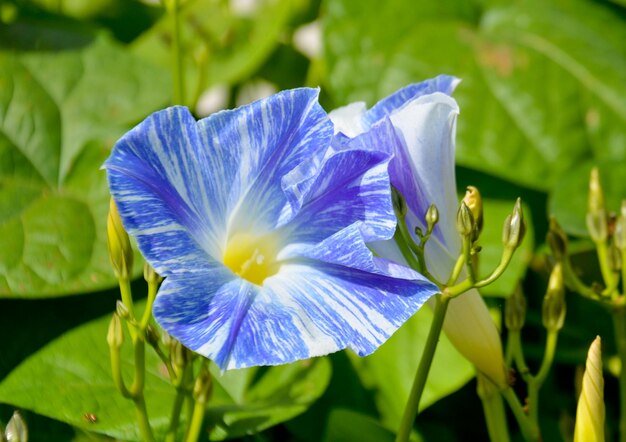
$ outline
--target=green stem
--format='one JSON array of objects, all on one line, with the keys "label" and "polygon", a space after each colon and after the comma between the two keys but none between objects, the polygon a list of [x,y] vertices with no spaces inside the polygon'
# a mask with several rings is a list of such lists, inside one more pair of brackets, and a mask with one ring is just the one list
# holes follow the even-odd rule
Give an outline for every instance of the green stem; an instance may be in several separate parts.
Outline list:
[{"label": "green stem", "polygon": [[566,256],[562,261],[562,265],[564,280],[566,284],[572,291],[576,292],[589,299],[598,300],[599,298],[598,294],[589,287],[582,282],[575,273],[572,268],[569,256]]},{"label": "green stem", "polygon": [[481,397],[487,428],[490,440],[493,442],[509,442],[510,439],[506,422],[506,416],[502,396],[498,394],[494,394],[486,397]]},{"label": "green stem", "polygon": [[144,397],[142,392],[132,401],[134,401],[140,432],[142,436],[142,440],[146,442],[153,442],[155,441],[149,421]]},{"label": "green stem", "polygon": [[404,412],[396,438],[396,442],[404,442],[408,441],[419,408],[419,404],[433,359],[441,332],[449,302],[451,298],[443,293],[436,295],[436,305],[433,319],[416,375]]},{"label": "green stem", "polygon": [[146,305],[141,319],[140,326],[142,330],[145,330],[151,318],[152,310],[152,306],[156,297],[157,292],[159,284],[156,282],[152,281],[148,283],[148,293]]},{"label": "green stem", "polygon": [[527,384],[532,377],[529,369],[527,365],[524,357],[523,350],[521,343],[521,331],[509,331],[509,344],[513,347],[511,351],[517,367],[518,371],[524,380]]},{"label": "green stem", "polygon": [[621,364],[621,368],[619,376],[620,417],[619,420],[620,438],[620,442],[626,442],[626,320],[624,314],[625,312],[623,307],[618,307],[613,310],[612,315],[614,326],[618,354]]},{"label": "green stem", "polygon": [[[466,257],[465,253],[461,253],[456,262],[450,277],[447,282],[446,286],[451,286],[455,284],[463,268],[466,261]],[[466,248],[465,243],[468,241],[465,237],[463,240],[463,245],[462,250]]]},{"label": "green stem", "polygon": [[599,241],[595,243],[601,272],[603,277],[604,282],[606,287],[617,287],[614,280],[615,276],[609,264],[608,256],[609,252],[606,241]]},{"label": "green stem", "polygon": [[411,240],[409,237],[408,242],[401,226],[403,221],[399,221],[396,228],[396,232],[394,234],[394,239],[400,250],[404,258],[412,269],[419,271],[421,270],[421,266],[408,244]]},{"label": "green stem", "polygon": [[112,375],[114,383],[118,389],[124,398],[132,398],[132,394],[127,388],[124,381],[121,368],[120,348],[115,346],[110,346],[110,357],[111,361]]},{"label": "green stem", "polygon": [[538,385],[538,389],[543,384],[549,372],[553,362],[558,338],[558,330],[548,330],[547,334],[546,345],[542,362],[540,368],[538,372],[535,376],[535,379]]},{"label": "green stem", "polygon": [[192,372],[192,364],[188,363],[180,377],[173,382],[176,388],[176,395],[170,419],[170,424],[166,435],[165,442],[175,442],[177,434],[180,417],[183,405],[187,392],[187,383]]},{"label": "green stem", "polygon": [[507,247],[504,250],[499,264],[490,275],[486,278],[475,283],[475,287],[479,288],[490,284],[498,278],[504,272],[511,260],[516,249]]},{"label": "green stem", "polygon": [[173,61],[172,66],[173,88],[173,104],[183,104],[185,99],[184,80],[184,70],[183,65],[180,32],[180,0],[170,0],[166,2],[168,13],[170,14],[172,22],[172,53]]},{"label": "green stem", "polygon": [[191,420],[185,440],[185,442],[197,442],[199,436],[201,431],[205,413],[206,407],[206,400],[195,400]]},{"label": "green stem", "polygon": [[534,442],[540,440],[539,428],[530,421],[513,390],[509,387],[508,387],[501,391],[502,395],[507,402],[513,413],[513,414],[517,421],[523,436],[525,440]]}]

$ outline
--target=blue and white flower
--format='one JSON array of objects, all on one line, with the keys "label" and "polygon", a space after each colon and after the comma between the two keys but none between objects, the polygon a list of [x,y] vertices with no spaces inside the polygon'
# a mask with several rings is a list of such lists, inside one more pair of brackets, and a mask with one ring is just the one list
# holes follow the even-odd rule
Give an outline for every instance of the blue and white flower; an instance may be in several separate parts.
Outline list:
[{"label": "blue and white flower", "polygon": [[[368,110],[365,103],[354,103],[333,111],[329,114],[339,138],[353,139],[376,129],[379,124],[389,118],[402,142],[394,144],[397,148],[389,169],[392,184],[404,195],[408,207],[407,222],[409,232],[413,232],[417,225],[425,232],[424,215],[431,204],[435,204],[441,215],[425,250],[427,264],[430,272],[440,281],[447,281],[461,248],[461,242],[455,226],[458,203],[454,167],[456,117],[459,111],[457,104],[450,95],[458,83],[458,79],[448,76],[440,76],[433,79],[407,86],[382,100]],[[501,343],[498,332],[485,304],[476,289],[450,301],[443,329],[450,340],[465,357],[497,384],[506,385]],[[372,243],[374,250],[384,257],[403,264],[408,265],[394,241]]]},{"label": "blue and white flower", "polygon": [[[374,129],[333,149],[333,125],[317,101],[318,92],[313,89],[294,89],[231,111],[221,111],[197,122],[185,107],[173,107],[153,114],[118,141],[105,165],[111,190],[126,229],[134,235],[145,258],[165,278],[153,307],[154,318],[171,334],[189,348],[214,360],[223,369],[280,364],[333,352],[348,347],[363,356],[374,351],[438,289],[416,272],[373,255],[365,244],[392,238],[396,223],[389,190],[388,164],[398,139],[390,122],[383,122]],[[372,146],[388,146],[378,152]]]}]

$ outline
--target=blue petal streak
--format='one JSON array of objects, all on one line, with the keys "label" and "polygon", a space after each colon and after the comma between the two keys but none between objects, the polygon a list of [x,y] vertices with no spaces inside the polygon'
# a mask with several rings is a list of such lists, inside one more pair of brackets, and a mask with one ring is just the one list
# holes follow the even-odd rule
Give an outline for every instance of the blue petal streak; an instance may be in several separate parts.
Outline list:
[{"label": "blue petal streak", "polygon": [[171,334],[193,350],[214,360],[223,369],[239,368],[259,365],[274,365],[326,354],[349,347],[362,356],[371,353],[380,345],[436,291],[431,283],[407,279],[396,279],[355,270],[311,261],[284,264],[278,274],[267,279],[262,288],[239,279],[231,279],[227,273],[216,271],[204,274],[197,273],[183,277],[177,275],[166,280],[154,307],[155,317]]},{"label": "blue petal streak", "polygon": [[268,98],[234,110],[222,111],[199,121],[199,130],[204,143],[210,152],[220,152],[213,161],[214,165],[212,170],[224,163],[226,169],[230,171],[229,175],[219,174],[215,192],[220,201],[218,205],[230,213],[231,224],[230,229],[234,231],[253,229],[258,232],[268,231],[274,228],[287,201],[282,189],[281,179],[305,159],[316,156],[326,151],[332,137],[332,124],[317,101],[318,90],[302,88],[282,92]]},{"label": "blue petal streak", "polygon": [[154,268],[161,274],[166,276],[175,272],[204,270],[217,264],[214,258],[219,252],[218,227],[207,214],[211,199],[206,190],[209,186],[206,173],[208,162],[206,151],[201,145],[196,129],[196,122],[186,108],[173,107],[152,115],[124,136],[115,146],[111,155],[104,165],[108,172],[109,186],[127,230],[136,237],[141,251]]}]

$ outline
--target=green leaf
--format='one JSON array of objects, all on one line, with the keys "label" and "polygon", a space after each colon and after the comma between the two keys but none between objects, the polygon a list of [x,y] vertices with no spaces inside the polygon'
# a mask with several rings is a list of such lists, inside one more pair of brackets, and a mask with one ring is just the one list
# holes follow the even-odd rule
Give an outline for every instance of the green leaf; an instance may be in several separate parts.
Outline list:
[{"label": "green leaf", "polygon": [[[506,218],[512,211],[514,203],[504,201],[483,199],[485,227],[477,243],[483,248],[479,254],[479,273],[481,277],[486,277],[499,264],[503,249],[502,242],[502,227]],[[526,233],[522,243],[515,253],[505,272],[494,282],[480,289],[481,294],[488,296],[494,296],[507,297],[512,294],[515,288],[525,275],[529,263],[533,256],[534,250],[534,233],[529,206],[523,204],[524,216],[526,223]]]},{"label": "green leaf", "polygon": [[[432,313],[429,307],[424,307],[398,330],[394,335],[373,354],[362,359],[351,353],[352,361],[365,387],[373,391],[383,425],[392,430],[397,430],[411,388],[432,320]],[[474,376],[474,369],[457,351],[443,334],[440,339],[420,405],[423,409],[460,388]]]},{"label": "green leaf", "polygon": [[579,236],[589,237],[586,225],[586,215],[587,211],[590,171],[593,166],[597,166],[600,173],[600,178],[605,196],[606,209],[610,212],[619,213],[622,201],[626,199],[626,162],[602,162],[598,163],[584,162],[560,179],[549,201],[549,212],[554,215],[561,226],[569,233]]},{"label": "green leaf", "polygon": [[[27,359],[7,376],[0,385],[0,401],[21,408],[67,423],[84,430],[100,433],[125,440],[140,440],[133,403],[120,395],[111,379],[109,353],[106,337],[110,316],[106,316],[79,327],[58,338]],[[222,440],[262,430],[304,412],[324,391],[330,377],[330,365],[324,357],[283,366],[229,371],[222,375],[214,369],[214,391],[207,410],[207,421],[215,425],[211,433],[212,440]],[[175,391],[167,379],[167,371],[153,351],[148,347],[146,357],[146,383],[145,396],[151,423],[157,436],[162,438],[167,428]],[[128,334],[122,353],[124,378],[132,381],[132,348]],[[86,413],[96,416],[95,422],[86,417]]]},{"label": "green leaf", "polygon": [[552,189],[562,174],[590,156],[618,161],[626,159],[626,51],[626,28],[623,20],[614,10],[596,2],[533,0],[493,6],[461,1],[441,2],[429,0],[416,4],[407,0],[393,0],[382,3],[372,0],[355,3],[348,0],[327,2],[328,14],[325,51],[329,72],[328,79],[334,96],[340,104],[358,100],[374,101],[407,84],[442,73],[452,74],[464,79],[455,95],[461,107],[458,130],[458,163],[540,190]]},{"label": "green leaf", "polygon": [[[115,285],[106,249],[106,217],[109,197],[105,173],[99,169],[114,142],[137,121],[166,102],[169,88],[166,74],[159,69],[141,62],[107,39],[101,37],[82,49],[57,52],[0,53],[0,235],[10,243],[0,251],[0,296],[41,297],[85,292]],[[140,272],[141,262],[138,258],[135,269]]]},{"label": "green leaf", "polygon": [[[213,84],[233,84],[247,78],[262,64],[279,42],[279,37],[284,30],[289,20],[302,6],[304,0],[264,0],[254,3],[254,12],[237,12],[230,5],[210,0],[191,0],[184,3],[181,9],[181,44],[183,56],[183,64],[187,89],[185,102],[194,105],[201,93]],[[165,68],[170,68],[172,57],[171,17],[164,15],[159,22],[135,41],[132,47],[135,53]]]},{"label": "green leaf", "polygon": [[395,438],[394,434],[382,426],[373,418],[360,413],[349,410],[337,408],[333,410],[330,414],[327,425],[324,442],[350,442],[354,441],[367,442],[393,442]]}]

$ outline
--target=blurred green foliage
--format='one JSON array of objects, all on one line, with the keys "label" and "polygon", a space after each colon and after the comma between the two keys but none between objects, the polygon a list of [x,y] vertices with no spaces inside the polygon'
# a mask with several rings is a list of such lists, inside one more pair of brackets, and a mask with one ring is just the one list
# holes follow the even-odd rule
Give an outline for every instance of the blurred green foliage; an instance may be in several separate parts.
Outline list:
[{"label": "blurred green foliage", "polygon": [[[488,270],[499,260],[501,223],[517,195],[522,197],[532,229],[506,277],[484,290],[497,318],[505,298],[520,280],[528,297],[529,311],[524,336],[529,362],[534,367],[542,356],[544,336],[540,314],[549,261],[543,242],[549,213],[553,213],[569,234],[584,236],[588,170],[598,164],[611,210],[616,211],[626,192],[626,4],[623,0],[448,0],[359,0],[183,0],[184,63],[187,92],[184,102],[199,116],[286,87],[321,85],[323,103],[328,109],[354,101],[374,102],[400,87],[444,72],[463,79],[455,95],[461,107],[457,147],[459,189],[477,184],[487,202],[481,269]],[[116,139],[151,112],[171,103],[170,22],[157,2],[133,0],[5,0],[0,3],[0,299],[0,403],[0,423],[9,419],[13,406],[25,409],[33,440],[98,440],[107,436],[137,440],[130,405],[117,396],[107,369],[106,326],[117,295],[106,252],[105,225],[108,196],[105,175],[99,168]],[[219,385],[208,413],[215,425],[212,438],[240,437],[250,441],[249,431],[265,430],[255,440],[333,441],[354,440],[390,440],[408,391],[428,324],[429,311],[420,313],[376,354],[364,359],[342,354],[285,367],[215,374]],[[545,441],[571,437],[575,404],[575,367],[584,363],[586,348],[596,334],[602,335],[608,360],[615,352],[607,313],[588,301],[569,295],[567,321],[557,348],[556,365],[542,395],[542,424]],[[437,352],[435,371],[425,395],[427,408],[418,418],[419,440],[485,440],[486,434],[470,368],[445,340]],[[153,359],[147,402],[156,429],[163,428],[167,418],[166,398],[172,393]],[[574,267],[587,282],[599,278],[590,242],[582,240],[575,248]],[[323,53],[315,55],[301,47],[302,25],[317,22]],[[607,435],[615,434],[617,409],[616,380],[607,374]],[[99,416],[95,423],[84,418],[86,412]],[[135,293],[145,292],[143,283],[134,283]]]}]

